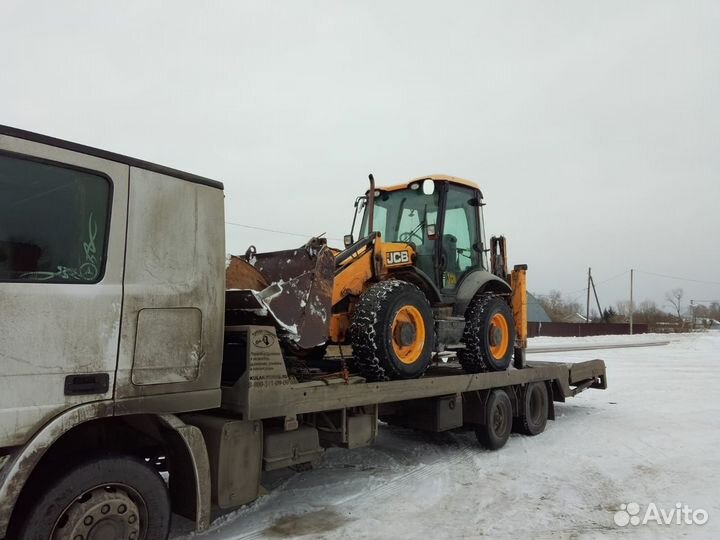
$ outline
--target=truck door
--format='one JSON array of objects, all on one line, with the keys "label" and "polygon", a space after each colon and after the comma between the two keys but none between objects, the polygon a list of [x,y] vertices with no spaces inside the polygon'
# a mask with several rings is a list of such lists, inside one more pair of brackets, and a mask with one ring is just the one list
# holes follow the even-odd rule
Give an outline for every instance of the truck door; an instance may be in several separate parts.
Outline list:
[{"label": "truck door", "polygon": [[64,410],[85,402],[110,399],[113,394],[122,304],[122,290],[129,166],[14,136],[0,134],[0,447],[22,444],[44,423]]}]

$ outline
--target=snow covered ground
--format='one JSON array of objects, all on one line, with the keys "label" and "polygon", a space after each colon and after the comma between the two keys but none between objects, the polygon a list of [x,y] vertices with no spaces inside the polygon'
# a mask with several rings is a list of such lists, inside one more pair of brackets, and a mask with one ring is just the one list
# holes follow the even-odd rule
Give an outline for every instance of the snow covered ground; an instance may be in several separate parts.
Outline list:
[{"label": "snow covered ground", "polygon": [[[603,358],[608,366],[608,391],[589,390],[564,404],[556,404],[557,420],[549,423],[545,432],[534,438],[513,434],[505,448],[493,453],[478,447],[473,432],[447,433],[435,436],[384,426],[374,447],[349,451],[331,448],[314,470],[302,473],[284,473],[267,478],[271,492],[248,506],[217,519],[209,531],[201,535],[175,537],[208,540],[302,538],[350,539],[445,538],[594,538],[618,536],[652,538],[720,538],[720,332],[691,335],[581,338],[537,338],[531,346],[670,339],[668,346],[597,351],[535,354],[530,359],[568,361]],[[614,514],[628,503],[639,503],[641,519],[650,503],[669,513],[678,503],[706,511],[710,517],[705,525],[615,525]]]}]

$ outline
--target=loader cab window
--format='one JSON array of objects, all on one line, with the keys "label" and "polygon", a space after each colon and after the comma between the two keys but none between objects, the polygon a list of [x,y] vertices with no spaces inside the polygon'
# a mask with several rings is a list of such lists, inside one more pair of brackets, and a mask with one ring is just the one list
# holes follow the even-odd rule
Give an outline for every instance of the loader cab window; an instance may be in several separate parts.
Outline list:
[{"label": "loader cab window", "polygon": [[[424,195],[421,190],[412,190],[408,189],[380,193],[375,202],[373,229],[381,234],[383,241],[388,242],[410,242],[417,247],[430,244],[426,234],[427,224],[436,224],[438,207],[438,195]],[[366,210],[361,230],[361,237],[368,235],[367,226],[368,214]]]},{"label": "loader cab window", "polygon": [[[427,235],[427,226],[437,223],[439,196],[438,191],[431,195],[424,194],[418,183],[418,189],[404,189],[393,191],[381,191],[379,196],[375,197],[375,204],[373,229],[381,234],[382,240],[386,242],[406,242],[412,245],[416,251],[416,261],[415,265],[433,279],[435,275],[434,254],[434,241],[429,239]],[[366,209],[361,230],[361,237],[368,235],[367,226],[368,213]]]},{"label": "loader cab window", "polygon": [[48,163],[0,153],[0,282],[96,283],[101,279],[104,265],[107,225],[111,190],[109,180],[101,175]]},{"label": "loader cab window", "polygon": [[467,271],[481,267],[482,258],[480,237],[479,210],[477,205],[472,203],[476,195],[472,190],[456,186],[450,185],[447,192],[442,237],[442,248],[446,263],[442,277],[442,289],[454,289],[461,278]]}]

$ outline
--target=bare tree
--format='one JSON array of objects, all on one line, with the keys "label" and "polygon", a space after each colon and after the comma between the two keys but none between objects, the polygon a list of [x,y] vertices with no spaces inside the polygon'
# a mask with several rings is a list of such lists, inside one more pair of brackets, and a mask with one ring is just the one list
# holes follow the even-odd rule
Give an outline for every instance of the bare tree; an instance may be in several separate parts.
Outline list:
[{"label": "bare tree", "polygon": [[666,299],[674,309],[677,314],[677,318],[680,320],[682,319],[681,312],[681,303],[684,293],[683,288],[676,288],[666,293]]},{"label": "bare tree", "polygon": [[615,311],[617,315],[619,322],[626,321],[629,317],[629,313],[630,309],[629,301],[618,301],[616,304]]},{"label": "bare tree", "polygon": [[574,301],[565,299],[560,292],[556,290],[552,290],[548,295],[535,294],[535,296],[553,322],[559,322],[572,321],[575,315],[581,311],[581,305]]}]

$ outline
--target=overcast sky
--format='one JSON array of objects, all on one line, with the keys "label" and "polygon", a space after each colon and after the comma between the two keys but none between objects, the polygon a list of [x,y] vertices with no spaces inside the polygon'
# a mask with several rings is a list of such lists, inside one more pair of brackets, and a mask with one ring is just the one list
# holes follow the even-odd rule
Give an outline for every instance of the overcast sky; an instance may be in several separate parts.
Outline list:
[{"label": "overcast sky", "polygon": [[[373,172],[379,184],[394,183],[429,173],[444,173],[476,180],[485,192],[487,233],[507,235],[512,263],[528,263],[530,290],[543,294],[555,289],[583,301],[588,265],[599,283],[636,267],[636,298],[663,301],[665,290],[684,287],[685,299],[720,300],[720,2],[598,1],[499,2],[339,1],[129,2],[3,1],[0,6],[0,123],[80,142],[216,178],[226,183],[226,221],[292,232],[341,238],[349,230],[354,197],[365,191],[368,172]],[[296,247],[304,238],[227,226],[227,251],[241,254],[251,242],[261,250]],[[628,297],[628,274],[598,285],[602,307]],[[646,272],[713,282],[707,284],[657,277]]]}]

